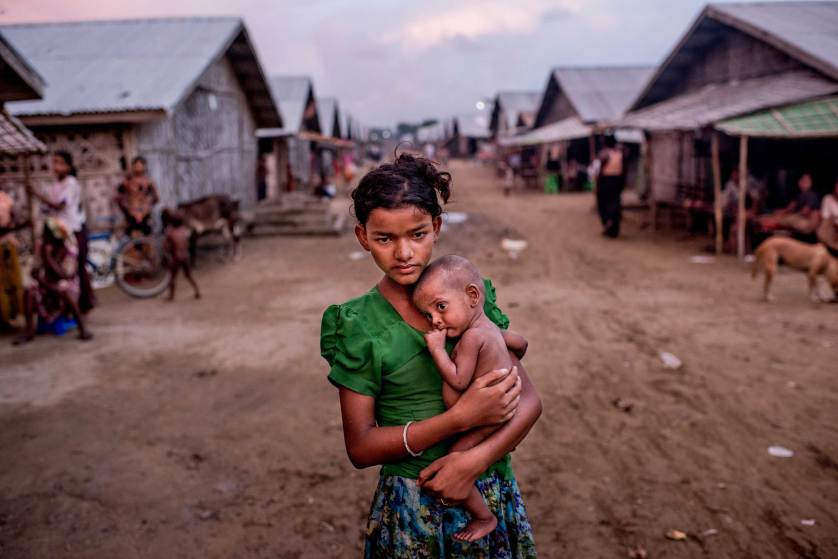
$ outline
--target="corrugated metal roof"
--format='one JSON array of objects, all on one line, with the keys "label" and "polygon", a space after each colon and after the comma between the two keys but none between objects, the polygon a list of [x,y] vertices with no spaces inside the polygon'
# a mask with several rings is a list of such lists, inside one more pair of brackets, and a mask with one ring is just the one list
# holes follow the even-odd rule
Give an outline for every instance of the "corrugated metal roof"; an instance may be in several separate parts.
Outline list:
[{"label": "corrugated metal roof", "polygon": [[557,122],[549,124],[518,136],[500,139],[499,142],[502,146],[511,147],[519,147],[552,143],[564,140],[568,140],[587,137],[593,132],[591,127],[583,123],[579,117],[573,116]]},{"label": "corrugated metal roof", "polygon": [[749,33],[799,58],[803,58],[819,70],[838,80],[838,2],[800,2],[711,4],[708,8],[708,15]]},{"label": "corrugated metal roof", "polygon": [[838,97],[833,97],[776,108],[740,117],[725,120],[718,123],[716,128],[730,135],[741,135],[770,138],[813,138],[838,137]]},{"label": "corrugated metal roof", "polygon": [[536,110],[541,99],[541,92],[517,91],[505,91],[498,93],[496,100],[503,112],[506,119],[507,129],[511,130],[516,128],[518,118],[521,113],[530,113]]},{"label": "corrugated metal roof", "polygon": [[838,90],[838,84],[812,71],[804,70],[790,72],[738,82],[708,85],[696,91],[671,98],[627,115],[615,123],[627,127],[635,127],[650,130],[689,130],[703,127],[724,119],[779,105],[792,103],[830,94]]},{"label": "corrugated metal roof", "polygon": [[[332,97],[318,97],[316,101],[319,120],[321,131],[324,135],[339,138],[341,137],[340,123],[338,102],[336,98]],[[334,129],[335,125],[339,128],[336,130]]]},{"label": "corrugated metal roof", "polygon": [[294,134],[298,133],[302,127],[304,119],[304,114],[309,95],[313,95],[313,86],[311,78],[304,76],[270,76],[269,81],[273,98],[283,116],[284,130]]},{"label": "corrugated metal roof", "polygon": [[553,70],[553,75],[559,86],[570,101],[583,122],[596,122],[620,118],[654,71],[653,66],[600,66],[598,67],[558,67]]},{"label": "corrugated metal roof", "polygon": [[706,6],[659,66],[652,77],[631,104],[632,109],[642,108],[667,98],[672,94],[672,84],[681,82],[683,70],[696,63],[712,45],[720,40],[719,34],[728,26],[774,47],[802,63],[838,80],[838,1],[823,2],[772,2],[713,4]]},{"label": "corrugated metal roof", "polygon": [[35,71],[30,64],[6,39],[0,31],[0,81],[8,91],[0,91],[0,103],[16,99],[39,99],[43,96],[44,82],[43,77]]},{"label": "corrugated metal roof", "polygon": [[0,27],[9,40],[34,66],[48,83],[43,101],[21,102],[10,105],[10,110],[16,115],[62,115],[149,110],[172,110],[188,94],[203,71],[227,50],[242,32],[247,52],[243,56],[256,67],[247,69],[248,78],[258,77],[256,88],[250,94],[264,96],[268,106],[260,104],[256,119],[266,126],[278,125],[280,120],[275,108],[270,105],[270,100],[258,60],[251,47],[241,19],[232,17],[203,17],[11,25]]},{"label": "corrugated metal roof", "polygon": [[41,153],[46,151],[46,146],[42,143],[18,120],[14,117],[10,115],[4,110],[0,109],[0,154],[5,155],[19,155],[33,153]]}]

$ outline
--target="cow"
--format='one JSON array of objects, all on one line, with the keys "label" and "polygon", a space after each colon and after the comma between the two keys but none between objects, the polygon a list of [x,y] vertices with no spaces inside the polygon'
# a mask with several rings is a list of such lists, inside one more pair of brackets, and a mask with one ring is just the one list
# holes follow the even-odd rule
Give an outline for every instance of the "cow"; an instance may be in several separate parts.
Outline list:
[{"label": "cow", "polygon": [[207,234],[215,232],[220,233],[227,242],[226,255],[237,259],[240,255],[239,214],[239,201],[234,200],[225,194],[212,194],[192,201],[181,203],[177,207],[183,214],[184,222],[192,231],[190,238],[190,258],[194,264],[197,251],[197,242],[199,238]]}]

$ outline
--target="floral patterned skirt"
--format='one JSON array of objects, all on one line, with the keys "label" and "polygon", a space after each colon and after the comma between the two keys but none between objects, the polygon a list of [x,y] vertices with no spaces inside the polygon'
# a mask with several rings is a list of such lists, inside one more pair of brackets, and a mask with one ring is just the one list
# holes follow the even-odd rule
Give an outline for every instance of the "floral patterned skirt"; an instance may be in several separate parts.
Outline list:
[{"label": "floral patterned skirt", "polygon": [[459,542],[452,536],[464,527],[470,516],[460,507],[443,507],[436,499],[421,491],[415,479],[382,474],[374,497],[368,522],[365,546],[365,559],[423,558],[526,559],[537,557],[532,531],[515,477],[505,479],[497,473],[491,473],[476,483],[491,511],[498,517],[498,526],[491,534],[475,542]]}]

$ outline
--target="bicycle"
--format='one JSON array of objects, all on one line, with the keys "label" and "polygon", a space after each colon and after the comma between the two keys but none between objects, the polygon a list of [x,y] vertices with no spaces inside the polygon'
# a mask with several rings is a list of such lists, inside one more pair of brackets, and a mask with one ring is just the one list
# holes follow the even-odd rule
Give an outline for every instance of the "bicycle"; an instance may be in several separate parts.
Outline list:
[{"label": "bicycle", "polygon": [[94,289],[99,289],[115,284],[127,295],[137,298],[149,298],[157,296],[167,289],[171,280],[169,258],[164,248],[162,236],[148,236],[118,237],[112,230],[90,235],[86,265]]}]

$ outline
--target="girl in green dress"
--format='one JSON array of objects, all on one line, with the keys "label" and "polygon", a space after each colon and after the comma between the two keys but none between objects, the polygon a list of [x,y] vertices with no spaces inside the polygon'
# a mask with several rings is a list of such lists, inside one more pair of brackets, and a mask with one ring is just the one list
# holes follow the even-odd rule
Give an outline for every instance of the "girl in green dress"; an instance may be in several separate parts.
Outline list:
[{"label": "girl in green dress", "polygon": [[[450,174],[439,172],[430,161],[402,153],[393,164],[382,165],[366,175],[352,194],[357,224],[355,230],[358,240],[385,275],[370,291],[343,304],[330,306],[324,313],[321,330],[321,353],[331,366],[328,378],[339,390],[345,442],[349,458],[356,467],[383,466],[367,524],[365,558],[462,557],[523,558],[536,557],[532,531],[511,466],[509,453],[522,441],[541,413],[541,403],[519,361],[512,355],[513,369],[493,371],[472,382],[454,406],[446,411],[442,396],[442,383],[424,340],[427,320],[411,301],[412,288],[428,263],[440,231],[442,205],[450,196]],[[475,483],[498,521],[497,529],[475,543],[453,539],[469,519],[458,504],[465,501]],[[468,430],[485,425],[502,425],[492,436],[468,451],[446,453],[449,440]],[[492,282],[485,280],[485,313],[501,328],[508,327],[508,318],[498,309]]]}]

